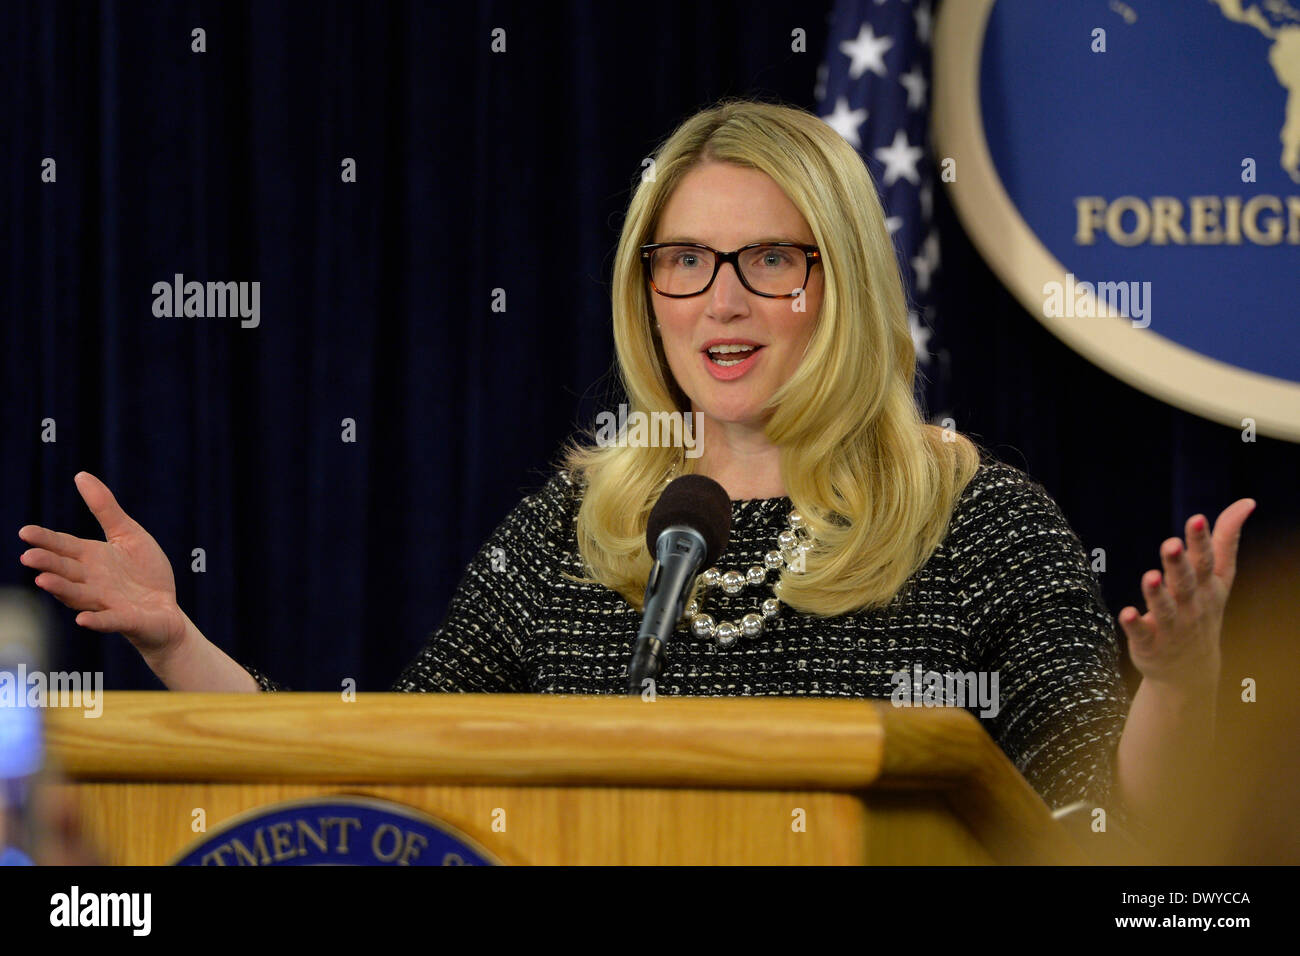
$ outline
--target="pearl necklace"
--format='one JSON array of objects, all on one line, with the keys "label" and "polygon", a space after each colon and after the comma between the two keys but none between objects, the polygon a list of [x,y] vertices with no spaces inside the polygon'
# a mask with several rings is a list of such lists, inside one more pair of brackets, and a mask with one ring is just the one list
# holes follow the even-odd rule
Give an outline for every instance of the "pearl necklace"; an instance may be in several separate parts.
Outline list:
[{"label": "pearl necklace", "polygon": [[[804,556],[812,547],[802,515],[792,510],[788,516],[789,530],[782,530],[777,537],[778,549],[766,552],[763,566],[754,565],[744,573],[734,570],[722,570],[716,567],[705,570],[699,577],[699,595],[708,590],[720,587],[723,593],[737,595],[747,586],[763,587],[766,583],[770,572],[779,572],[784,568],[800,574],[804,569]],[[769,623],[779,616],[779,579],[772,584],[773,596],[762,601],[759,612],[746,613],[739,620],[716,623],[711,615],[700,612],[698,598],[689,602],[684,613],[691,631],[696,637],[712,639],[717,647],[725,649],[734,645],[740,637],[755,638],[762,634]]]}]

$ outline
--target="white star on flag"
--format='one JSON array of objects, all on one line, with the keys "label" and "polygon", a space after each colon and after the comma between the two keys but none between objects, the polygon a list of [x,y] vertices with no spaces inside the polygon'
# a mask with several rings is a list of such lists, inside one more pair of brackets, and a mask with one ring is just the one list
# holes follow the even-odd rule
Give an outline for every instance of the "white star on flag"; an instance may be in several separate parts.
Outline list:
[{"label": "white star on flag", "polygon": [[899,76],[899,81],[908,91],[907,106],[912,109],[918,109],[925,105],[926,83],[919,64],[914,66],[912,70]]},{"label": "white star on flag", "polygon": [[916,360],[923,364],[929,364],[931,358],[928,348],[928,341],[932,333],[928,328],[921,324],[918,314],[914,311],[909,311],[908,318],[911,335],[913,341]]},{"label": "white star on flag", "polygon": [[930,39],[932,20],[931,12],[928,6],[923,5],[917,7],[914,12],[917,36],[918,40],[924,43],[928,43]]},{"label": "white star on flag", "polygon": [[861,143],[858,130],[868,117],[868,110],[864,108],[856,109],[850,109],[847,100],[842,97],[837,102],[833,113],[821,118],[829,125],[839,133],[855,149],[860,149]]},{"label": "white star on flag", "polygon": [[886,166],[883,176],[883,185],[888,188],[901,177],[918,186],[921,178],[916,167],[924,152],[921,148],[909,146],[906,133],[901,127],[896,133],[890,146],[876,149],[873,154]]},{"label": "white star on flag", "polygon": [[844,41],[840,46],[840,51],[851,58],[849,73],[850,78],[856,80],[868,69],[882,77],[887,76],[887,69],[883,61],[883,55],[894,43],[893,39],[888,37],[876,37],[870,25],[863,23],[856,39],[851,41]]},{"label": "white star on flag", "polygon": [[939,248],[937,236],[934,232],[930,232],[922,245],[918,256],[912,258],[911,262],[916,278],[917,287],[920,292],[928,291],[932,273],[939,267]]}]

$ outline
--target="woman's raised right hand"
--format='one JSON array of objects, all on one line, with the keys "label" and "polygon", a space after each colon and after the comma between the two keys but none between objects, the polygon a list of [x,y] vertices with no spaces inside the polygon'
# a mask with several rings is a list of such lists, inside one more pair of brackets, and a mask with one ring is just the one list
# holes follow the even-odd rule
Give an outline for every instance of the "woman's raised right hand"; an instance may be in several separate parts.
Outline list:
[{"label": "woman's raised right hand", "polygon": [[19,557],[23,565],[40,571],[33,583],[78,612],[76,624],[100,632],[122,632],[151,665],[179,646],[185,635],[188,619],[177,603],[174,576],[169,560],[153,537],[123,511],[106,485],[84,470],[73,478],[78,490],[103,530],[106,541],[84,539],[30,524],[18,530],[20,539],[33,546]]}]

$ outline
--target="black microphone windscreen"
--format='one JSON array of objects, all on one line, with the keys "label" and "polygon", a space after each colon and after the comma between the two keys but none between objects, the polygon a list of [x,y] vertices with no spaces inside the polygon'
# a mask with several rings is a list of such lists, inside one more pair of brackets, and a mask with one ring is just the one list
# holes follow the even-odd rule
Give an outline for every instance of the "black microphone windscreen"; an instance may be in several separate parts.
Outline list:
[{"label": "black microphone windscreen", "polygon": [[731,501],[725,489],[714,480],[702,475],[685,475],[675,479],[666,487],[650,514],[647,527],[647,545],[651,555],[655,555],[659,535],[667,528],[674,525],[683,525],[697,530],[706,541],[707,551],[704,563],[705,568],[713,566],[721,555],[728,541],[731,521]]}]

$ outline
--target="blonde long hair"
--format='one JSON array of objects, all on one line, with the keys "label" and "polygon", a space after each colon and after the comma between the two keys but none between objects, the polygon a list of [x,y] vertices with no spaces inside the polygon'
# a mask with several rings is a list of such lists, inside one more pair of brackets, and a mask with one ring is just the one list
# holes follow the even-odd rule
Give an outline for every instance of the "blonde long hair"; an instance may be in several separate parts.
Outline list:
[{"label": "blonde long hair", "polygon": [[[802,573],[782,572],[780,600],[798,611],[830,616],[888,604],[943,540],[956,501],[979,465],[980,450],[964,437],[926,424],[914,399],[914,348],[896,256],[872,179],[860,156],[824,121],[800,109],[750,100],[728,99],[685,120],[654,155],[654,176],[643,179],[632,197],[618,246],[612,281],[613,331],[618,364],[631,412],[690,412],[690,402],[672,377],[655,326],[638,247],[651,240],[660,214],[682,177],[699,163],[717,161],[763,171],[779,185],[809,224],[822,255],[825,295],[804,360],[769,401],[766,435],[780,450],[781,473],[793,506],[804,516],[814,544]],[[648,516],[669,475],[691,473],[694,461],[679,447],[601,447],[593,442],[568,445],[562,463],[585,488],[576,526],[578,545],[591,579],[612,588],[639,609],[652,562],[644,537]]]}]

